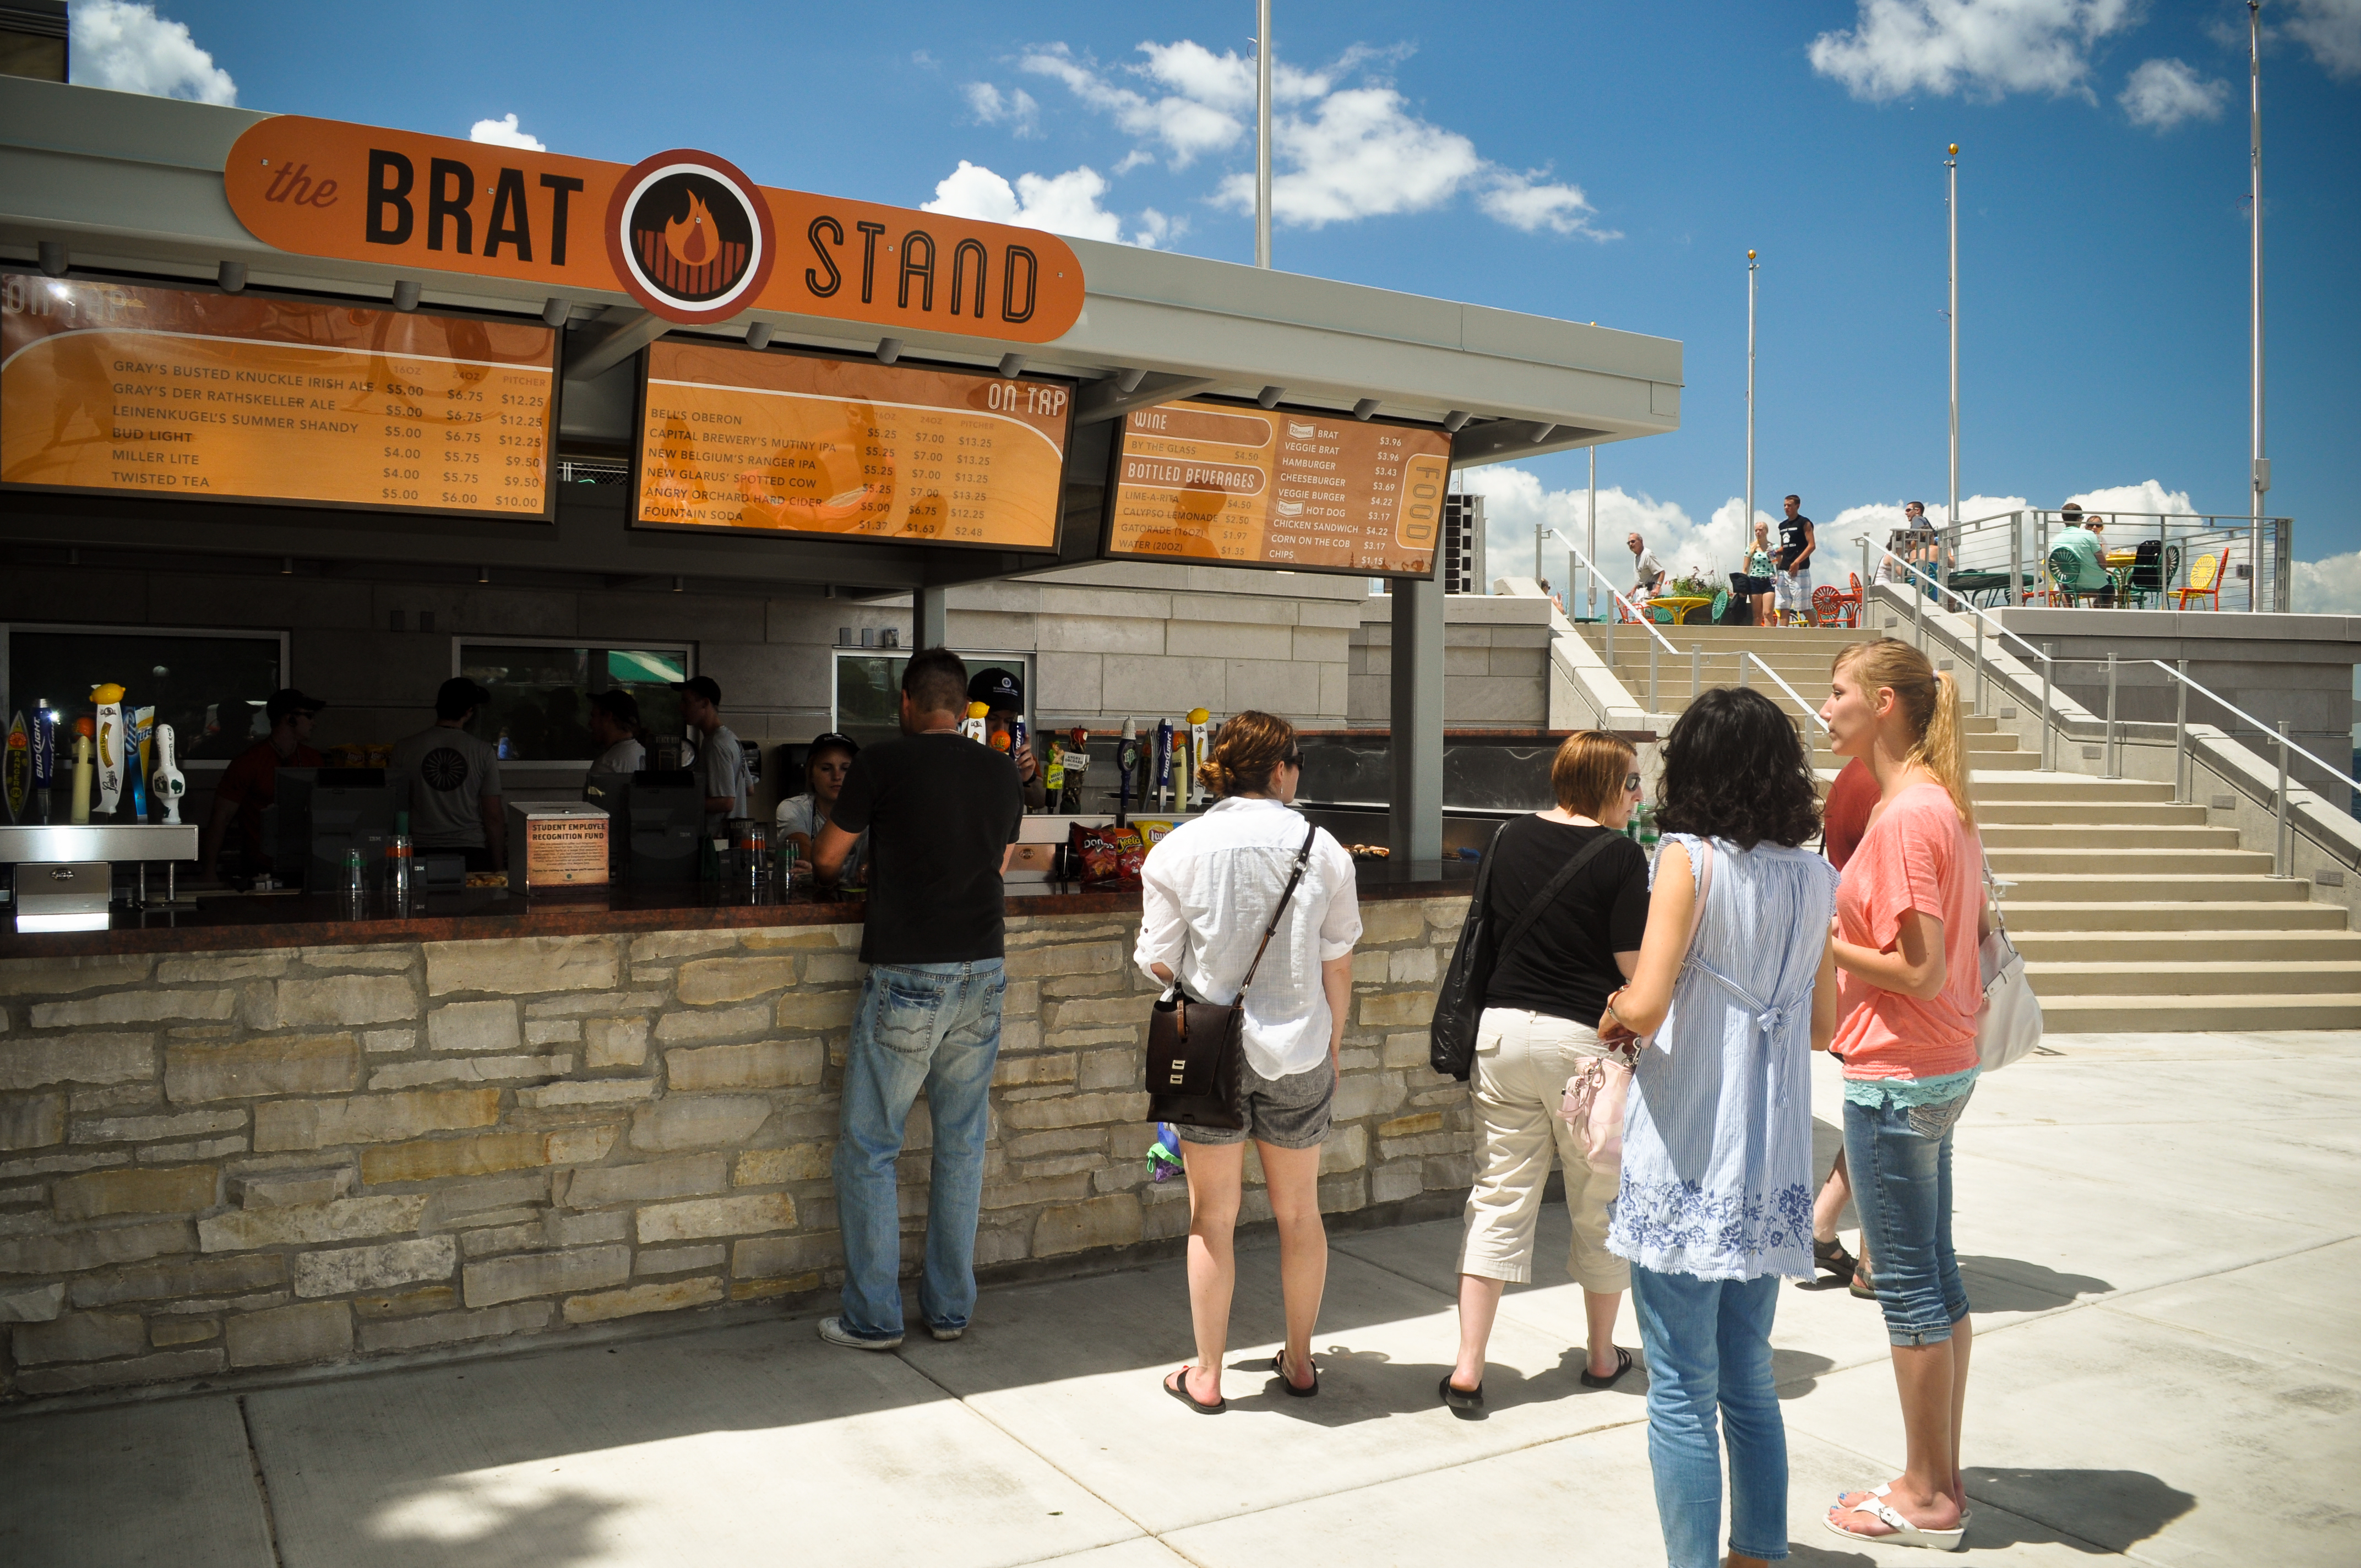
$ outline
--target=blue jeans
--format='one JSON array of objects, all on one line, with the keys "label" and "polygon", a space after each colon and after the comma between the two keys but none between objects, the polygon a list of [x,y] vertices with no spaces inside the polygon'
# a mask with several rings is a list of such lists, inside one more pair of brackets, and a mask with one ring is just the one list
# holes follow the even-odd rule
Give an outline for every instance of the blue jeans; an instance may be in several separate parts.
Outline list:
[{"label": "blue jeans", "polygon": [[1654,1271],[1634,1263],[1631,1269],[1632,1299],[1648,1362],[1649,1454],[1669,1568],[1719,1568],[1722,1482],[1716,1413],[1727,1429],[1730,1487],[1730,1551],[1775,1562],[1789,1555],[1786,1519],[1788,1469],[1784,1421],[1774,1389],[1769,1338],[1778,1300],[1779,1279],[1711,1280]]},{"label": "blue jeans", "polygon": [[1890,1103],[1876,1109],[1847,1101],[1843,1111],[1847,1160],[1874,1287],[1894,1345],[1921,1345],[1946,1342],[1971,1309],[1958,1268],[1952,1238],[1952,1134],[1972,1091],[1971,1088],[1952,1100],[1921,1107]]},{"label": "blue jeans", "polygon": [[842,1290],[842,1326],[858,1336],[884,1339],[902,1335],[905,1323],[899,1284],[900,1231],[895,1162],[902,1150],[906,1115],[923,1088],[932,1121],[932,1156],[920,1309],[932,1328],[964,1328],[977,1296],[972,1266],[988,1125],[988,1092],[997,1057],[1005,980],[1003,959],[967,962],[873,966],[867,973],[848,1047],[840,1135],[832,1168],[848,1273]]}]

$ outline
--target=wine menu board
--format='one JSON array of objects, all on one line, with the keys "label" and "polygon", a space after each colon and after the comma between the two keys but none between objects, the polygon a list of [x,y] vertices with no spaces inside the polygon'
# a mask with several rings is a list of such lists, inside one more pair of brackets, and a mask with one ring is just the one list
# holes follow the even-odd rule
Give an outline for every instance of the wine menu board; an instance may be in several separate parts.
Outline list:
[{"label": "wine menu board", "polygon": [[1318,413],[1183,400],[1133,411],[1125,418],[1107,512],[1109,555],[1153,559],[1184,559],[1369,576],[1427,576],[1433,569],[1449,469],[1450,437],[1439,429]]},{"label": "wine menu board", "polygon": [[557,332],[544,325],[9,273],[0,279],[0,485],[46,489],[541,519],[552,514],[548,468],[556,378]]},{"label": "wine menu board", "polygon": [[1054,549],[1073,399],[1066,384],[1045,379],[660,341],[649,348],[640,443],[636,521],[642,526],[758,531],[1032,550]]}]

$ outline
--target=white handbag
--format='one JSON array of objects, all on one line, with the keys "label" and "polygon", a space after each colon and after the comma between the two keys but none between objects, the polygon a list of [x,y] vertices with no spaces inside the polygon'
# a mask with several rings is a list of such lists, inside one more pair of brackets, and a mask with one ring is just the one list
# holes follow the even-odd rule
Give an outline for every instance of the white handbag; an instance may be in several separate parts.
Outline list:
[{"label": "white handbag", "polygon": [[1986,861],[1982,872],[1993,909],[1994,929],[1982,941],[1979,957],[1983,999],[1977,1014],[1977,1040],[1981,1069],[1987,1074],[2008,1065],[2031,1052],[2043,1037],[2043,1015],[2026,973],[2026,961],[2009,938],[2000,911],[1999,886]]}]

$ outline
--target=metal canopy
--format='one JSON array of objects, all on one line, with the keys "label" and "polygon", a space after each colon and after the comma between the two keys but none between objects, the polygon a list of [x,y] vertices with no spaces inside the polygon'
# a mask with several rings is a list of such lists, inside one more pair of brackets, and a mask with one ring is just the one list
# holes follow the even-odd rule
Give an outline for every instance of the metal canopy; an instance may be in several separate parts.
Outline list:
[{"label": "metal canopy", "polygon": [[[1082,379],[1067,510],[1056,560],[934,546],[634,534],[612,540],[614,499],[561,496],[560,527],[402,518],[397,526],[356,514],[161,502],[104,508],[108,533],[122,543],[191,546],[192,525],[245,553],[554,564],[558,554],[590,569],[859,584],[893,588],[978,580],[1093,558],[1109,420],[1131,407],[1200,391],[1441,422],[1460,415],[1453,459],[1465,466],[1676,430],[1683,351],[1675,340],[1212,260],[1076,239],[1089,284],[1082,317],[1064,336],[1027,352],[1028,369]],[[60,247],[72,272],[121,272],[213,285],[226,262],[245,268],[244,286],[390,301],[399,281],[417,286],[421,305],[545,316],[546,291],[500,280],[289,255],[258,242],[230,211],[221,174],[229,146],[264,114],[16,78],[0,78],[0,259],[34,264],[45,245]],[[584,292],[562,302],[568,317],[566,434],[627,439],[629,398],[613,395],[631,352],[661,333],[623,293]],[[763,324],[774,341],[862,353],[878,352],[877,337],[848,335],[848,323],[764,311],[702,334],[737,338]],[[56,542],[60,521],[94,515],[59,498],[16,496],[0,534]],[[915,358],[995,366],[1007,345],[946,334],[904,334],[898,352]]]}]

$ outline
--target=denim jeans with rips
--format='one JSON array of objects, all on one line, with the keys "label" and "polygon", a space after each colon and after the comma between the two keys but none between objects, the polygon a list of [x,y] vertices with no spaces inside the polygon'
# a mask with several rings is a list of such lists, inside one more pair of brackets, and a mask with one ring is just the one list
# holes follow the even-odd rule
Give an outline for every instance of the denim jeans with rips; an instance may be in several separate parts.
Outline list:
[{"label": "denim jeans with rips", "polygon": [[1723,1560],[1719,1539],[1722,1491],[1721,1454],[1717,1428],[1726,1431],[1730,1464],[1730,1551],[1774,1562],[1787,1558],[1788,1464],[1783,1418],[1773,1381],[1770,1339],[1781,1284],[1777,1276],[1712,1280],[1654,1271],[1634,1263],[1631,1269],[1632,1299],[1648,1365],[1649,1455],[1669,1568],[1718,1568]]},{"label": "denim jeans with rips", "polygon": [[906,1322],[899,1285],[900,1232],[895,1162],[903,1148],[906,1114],[923,1090],[933,1124],[928,1224],[918,1304],[929,1327],[965,1328],[976,1300],[973,1258],[988,1124],[988,1091],[996,1061],[1005,982],[1003,959],[963,962],[873,966],[866,975],[848,1047],[840,1133],[832,1170],[847,1268],[841,1315],[845,1329],[863,1338],[883,1339],[902,1335]]}]

